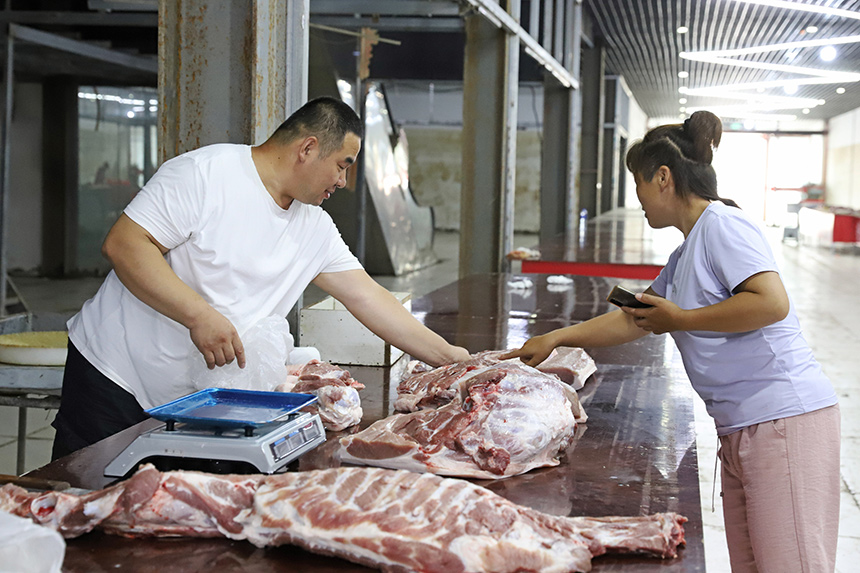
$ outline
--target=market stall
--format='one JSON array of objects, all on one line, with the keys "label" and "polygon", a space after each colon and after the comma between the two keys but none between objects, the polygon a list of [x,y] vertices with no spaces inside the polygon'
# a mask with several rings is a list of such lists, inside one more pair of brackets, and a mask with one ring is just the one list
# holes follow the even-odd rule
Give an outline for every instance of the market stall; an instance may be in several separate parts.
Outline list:
[{"label": "market stall", "polygon": [[[589,350],[599,368],[579,393],[589,417],[567,449],[560,465],[501,480],[482,480],[474,482],[518,504],[551,514],[576,516],[639,515],[670,511],[682,514],[689,520],[685,525],[686,545],[674,561],[638,556],[604,556],[593,559],[594,571],[705,571],[692,400],[694,396],[672,342],[666,336],[650,336],[621,348]],[[567,287],[550,289],[545,276],[536,276],[530,289],[509,286],[511,275],[482,275],[460,280],[415,301],[412,312],[428,326],[453,342],[465,345],[471,352],[518,345],[526,338],[609,310],[604,297],[615,280],[577,276]],[[336,558],[316,555],[292,546],[259,549],[247,542],[222,539],[130,539],[93,532],[68,541],[64,571],[133,571],[137,570],[186,571],[208,568],[220,571],[360,571],[368,569]],[[152,419],[32,472],[27,476],[66,481],[73,487],[98,489],[114,480],[103,475],[104,469],[138,434],[157,425]],[[348,367],[353,377],[368,386],[361,391],[364,414],[361,428],[391,413],[392,397],[404,363],[400,360],[391,367]],[[338,466],[337,438],[344,433],[329,433],[327,441],[290,464],[290,472]]]}]

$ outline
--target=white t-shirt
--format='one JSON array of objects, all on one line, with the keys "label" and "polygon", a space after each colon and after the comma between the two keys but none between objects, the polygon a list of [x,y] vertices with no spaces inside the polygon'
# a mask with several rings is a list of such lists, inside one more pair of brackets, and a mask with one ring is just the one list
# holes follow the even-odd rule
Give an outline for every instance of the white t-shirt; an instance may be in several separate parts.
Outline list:
[{"label": "white t-shirt", "polygon": [[[792,302],[787,318],[758,330],[741,333],[724,333],[708,331],[679,331],[671,333],[680,351],[689,378],[715,421],[719,435],[725,435],[757,423],[801,414],[836,404],[837,396],[805,341]],[[764,271],[778,271],[772,252],[761,230],[739,209],[714,201],[703,213],[684,242],[671,255],[668,262],[652,286],[653,291],[686,310],[716,304],[730,297],[733,289],[749,277]]]},{"label": "white t-shirt", "polygon": [[[192,151],[165,162],[126,208],[124,213],[148,231],[162,245],[171,250],[165,257],[177,276],[232,322],[240,334],[263,318],[274,315],[285,317],[307,286],[318,274],[362,269],[342,239],[329,215],[323,209],[294,201],[286,211],[277,205],[262,183],[253,162],[249,145],[217,144]],[[142,408],[154,407],[195,391],[188,374],[193,362],[203,362],[203,358],[191,341],[188,329],[138,300],[111,271],[96,295],[69,322],[70,339],[83,356],[102,373],[135,396]]]}]

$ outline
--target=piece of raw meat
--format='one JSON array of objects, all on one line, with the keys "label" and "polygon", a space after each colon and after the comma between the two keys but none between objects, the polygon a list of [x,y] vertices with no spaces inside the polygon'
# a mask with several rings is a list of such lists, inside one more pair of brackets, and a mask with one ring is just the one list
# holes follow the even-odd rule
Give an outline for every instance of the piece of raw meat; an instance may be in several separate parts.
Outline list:
[{"label": "piece of raw meat", "polygon": [[307,363],[288,366],[289,374],[287,380],[275,388],[276,391],[314,394],[319,400],[307,409],[314,413],[318,413],[326,430],[339,431],[359,423],[363,415],[358,390],[365,388],[363,384],[353,379],[347,371],[336,366],[316,360],[312,360]]},{"label": "piece of raw meat", "polygon": [[393,408],[399,412],[411,412],[426,408],[434,408],[449,403],[458,393],[457,386],[461,379],[469,373],[480,368],[499,362],[498,357],[502,353],[498,351],[486,351],[474,355],[468,360],[459,362],[429,370],[417,365],[417,373],[402,380],[399,384],[397,390],[398,396]]},{"label": "piece of raw meat", "polygon": [[583,388],[585,382],[597,369],[594,361],[582,348],[568,347],[558,347],[536,368],[540,371],[558,376],[562,381],[570,385],[576,390]]},{"label": "piece of raw meat", "polygon": [[360,464],[452,476],[480,478],[497,478],[521,474],[537,467],[559,465],[558,455],[571,441],[581,409],[574,391],[555,377],[540,372],[517,361],[505,361],[469,371],[461,378],[457,388],[461,395],[440,408],[393,415],[376,422],[366,429],[341,439],[341,461]]},{"label": "piece of raw meat", "polygon": [[[551,515],[517,505],[471,482],[425,474],[375,468],[340,468],[263,476],[218,476],[193,472],[159,472],[147,464],[126,482],[81,497],[57,492],[35,494],[9,484],[0,488],[0,507],[57,530],[71,538],[98,527],[106,532],[133,537],[154,536],[226,537],[248,541],[260,547],[291,543],[316,553],[335,556],[390,572],[415,571],[450,573],[578,572],[591,570],[591,558],[609,552],[635,552],[666,558],[677,557],[677,547],[684,543],[683,516],[671,512],[637,517],[572,518]],[[98,504],[97,511],[86,511],[93,504]]]},{"label": "piece of raw meat", "polygon": [[[507,351],[485,351],[473,355],[469,360],[431,369],[426,368],[420,364],[410,365],[411,375],[404,378],[397,387],[397,398],[394,405],[395,412],[410,412],[427,408],[435,408],[447,403],[457,395],[457,387],[463,381],[468,379],[469,373],[479,368],[499,363],[501,358]],[[596,371],[596,366],[592,358],[582,349],[562,347],[554,350],[547,359],[538,366],[537,370],[549,374],[553,374],[576,390],[582,388],[587,378]],[[519,362],[519,359],[510,359],[509,362]]]}]

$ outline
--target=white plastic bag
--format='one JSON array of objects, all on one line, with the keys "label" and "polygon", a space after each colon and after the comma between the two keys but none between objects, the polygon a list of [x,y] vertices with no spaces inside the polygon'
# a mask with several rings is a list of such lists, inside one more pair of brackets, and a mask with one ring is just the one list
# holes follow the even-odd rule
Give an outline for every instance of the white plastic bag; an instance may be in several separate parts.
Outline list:
[{"label": "white plastic bag", "polygon": [[236,362],[209,370],[203,361],[195,360],[190,372],[190,378],[195,388],[199,390],[210,388],[226,388],[269,391],[286,379],[289,356],[293,348],[293,339],[287,322],[283,317],[270,316],[261,320],[252,326],[241,336],[246,358],[245,368],[239,368]]},{"label": "white plastic bag", "polygon": [[66,546],[65,542],[61,535],[52,529],[38,525],[27,519],[0,511],[0,573],[60,573],[65,554]]}]

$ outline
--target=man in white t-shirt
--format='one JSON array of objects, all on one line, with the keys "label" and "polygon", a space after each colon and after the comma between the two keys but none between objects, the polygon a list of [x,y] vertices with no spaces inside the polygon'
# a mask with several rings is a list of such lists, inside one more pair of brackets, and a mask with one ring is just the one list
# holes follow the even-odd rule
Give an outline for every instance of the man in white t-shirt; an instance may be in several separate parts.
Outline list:
[{"label": "man in white t-shirt", "polygon": [[259,146],[220,144],[200,148],[165,162],[125,210],[106,237],[102,252],[114,267],[95,296],[69,322],[69,354],[64,375],[62,403],[55,421],[54,460],[146,419],[145,410],[195,391],[188,372],[204,361],[210,369],[234,362],[245,367],[244,349],[239,333],[269,316],[286,316],[310,281],[332,295],[375,334],[428,364],[439,365],[469,358],[466,349],[453,346],[418,322],[392,295],[369,276],[348,249],[328,214],[318,206],[346,182],[346,173],[359,153],[363,125],[350,106],[332,98],[319,98],[309,102],[286,120],[266,142]]}]

